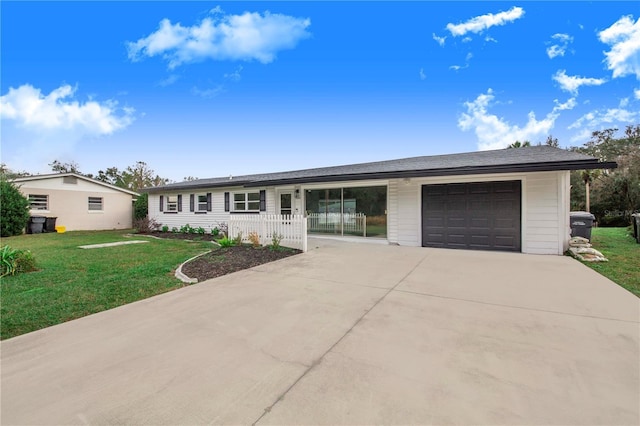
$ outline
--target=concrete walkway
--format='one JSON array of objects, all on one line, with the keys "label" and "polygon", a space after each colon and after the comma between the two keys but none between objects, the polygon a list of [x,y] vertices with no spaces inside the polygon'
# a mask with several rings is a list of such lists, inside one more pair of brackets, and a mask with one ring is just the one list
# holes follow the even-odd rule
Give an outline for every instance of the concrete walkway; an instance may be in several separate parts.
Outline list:
[{"label": "concrete walkway", "polygon": [[309,252],[2,342],[2,424],[493,424],[636,425],[640,423],[640,300],[571,258],[415,248],[311,240]]}]

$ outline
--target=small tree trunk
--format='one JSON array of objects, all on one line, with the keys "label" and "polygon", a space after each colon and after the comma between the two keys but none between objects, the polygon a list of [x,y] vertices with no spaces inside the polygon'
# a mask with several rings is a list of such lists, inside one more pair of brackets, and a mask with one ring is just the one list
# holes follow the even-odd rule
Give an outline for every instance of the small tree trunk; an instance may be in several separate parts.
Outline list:
[{"label": "small tree trunk", "polygon": [[589,212],[590,212],[590,183],[591,182],[587,181],[585,183],[585,189],[586,193],[585,195],[586,207],[586,211]]}]

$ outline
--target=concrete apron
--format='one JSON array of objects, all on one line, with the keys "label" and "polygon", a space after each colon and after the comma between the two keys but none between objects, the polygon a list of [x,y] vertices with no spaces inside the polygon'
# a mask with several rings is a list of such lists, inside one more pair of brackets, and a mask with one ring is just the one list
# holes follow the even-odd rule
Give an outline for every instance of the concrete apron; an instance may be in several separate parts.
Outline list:
[{"label": "concrete apron", "polygon": [[2,342],[2,424],[380,424],[640,424],[639,299],[571,258],[399,247],[311,239],[308,253],[230,275]]}]

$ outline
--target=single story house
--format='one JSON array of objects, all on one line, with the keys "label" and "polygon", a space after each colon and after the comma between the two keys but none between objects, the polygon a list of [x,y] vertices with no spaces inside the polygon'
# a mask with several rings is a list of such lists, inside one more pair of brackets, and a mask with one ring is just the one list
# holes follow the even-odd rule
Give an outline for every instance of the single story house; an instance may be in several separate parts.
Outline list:
[{"label": "single story house", "polygon": [[170,228],[179,228],[186,224],[208,230],[229,221],[231,214],[260,214],[305,215],[309,234],[374,238],[397,245],[508,251],[537,254],[563,254],[567,247],[570,234],[569,218],[570,170],[616,168],[616,163],[604,163],[593,157],[548,146],[529,147],[421,157],[275,173],[222,177],[177,183],[145,189],[149,194],[149,217]]},{"label": "single story house", "polygon": [[63,226],[68,230],[92,230],[125,229],[132,227],[133,213],[133,202],[138,197],[138,193],[74,173],[57,173],[51,174],[30,176],[13,179],[17,186],[30,203],[30,214],[34,216],[57,217],[56,225]]}]

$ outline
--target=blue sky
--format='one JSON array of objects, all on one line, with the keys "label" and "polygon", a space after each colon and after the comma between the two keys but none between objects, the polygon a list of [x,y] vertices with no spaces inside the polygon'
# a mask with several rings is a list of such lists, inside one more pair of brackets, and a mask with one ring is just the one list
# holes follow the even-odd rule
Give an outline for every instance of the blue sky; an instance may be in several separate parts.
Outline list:
[{"label": "blue sky", "polygon": [[206,177],[280,171],[408,157],[501,148],[516,140],[544,141],[550,133],[564,146],[582,145],[594,130],[640,123],[640,9],[637,2],[86,2],[1,2],[1,160],[13,169],[47,173],[51,160],[75,161],[86,174],[114,166],[121,169],[143,160],[161,176],[180,182],[185,176]]}]

